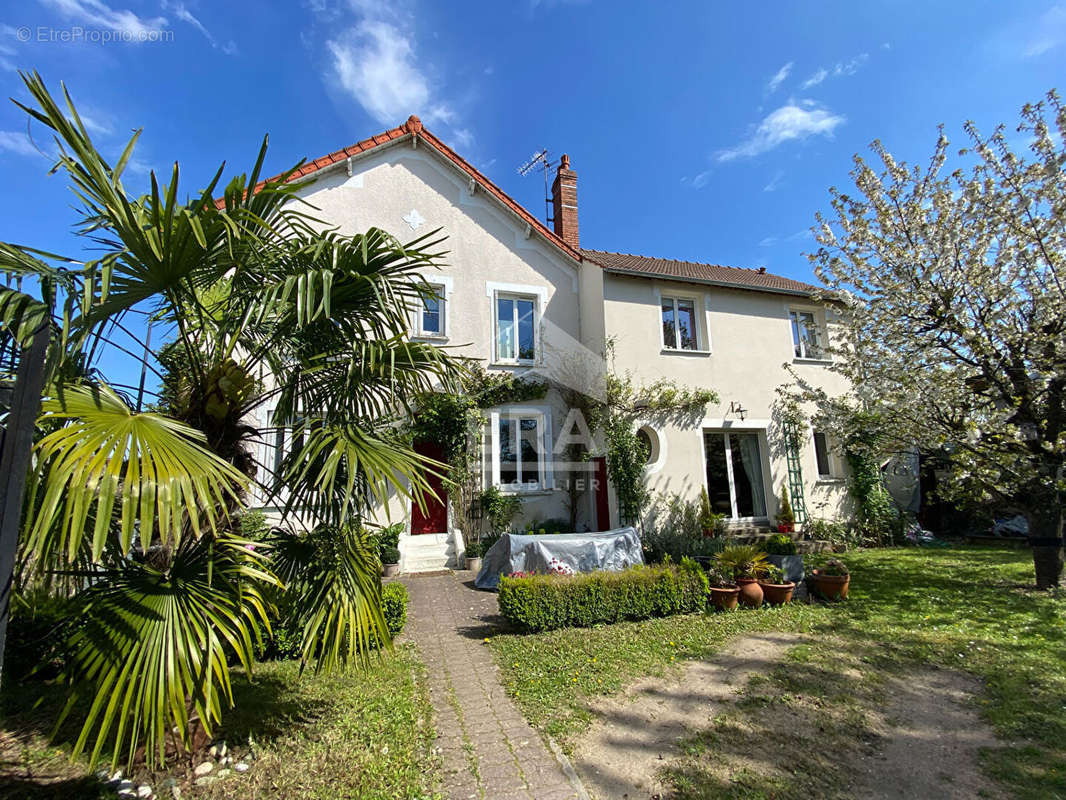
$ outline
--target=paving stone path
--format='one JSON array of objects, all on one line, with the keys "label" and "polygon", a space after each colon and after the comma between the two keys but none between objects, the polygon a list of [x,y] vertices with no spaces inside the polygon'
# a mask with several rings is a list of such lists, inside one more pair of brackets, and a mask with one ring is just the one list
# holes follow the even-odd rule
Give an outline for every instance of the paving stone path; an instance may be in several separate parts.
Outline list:
[{"label": "paving stone path", "polygon": [[417,645],[427,666],[429,689],[444,768],[444,791],[449,800],[588,800],[576,774],[555,757],[536,732],[521,715],[497,679],[497,670],[484,639],[497,631],[496,594],[474,590],[470,571],[402,578],[411,595],[407,633]]}]

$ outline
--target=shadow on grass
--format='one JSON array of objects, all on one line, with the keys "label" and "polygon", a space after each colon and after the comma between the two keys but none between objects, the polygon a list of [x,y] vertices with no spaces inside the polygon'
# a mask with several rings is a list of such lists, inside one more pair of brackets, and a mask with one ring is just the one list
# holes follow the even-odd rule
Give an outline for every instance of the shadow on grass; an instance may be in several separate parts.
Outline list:
[{"label": "shadow on grass", "polygon": [[19,766],[0,760],[0,795],[7,800],[69,800],[102,800],[106,798],[114,798],[114,793],[106,788],[92,776],[68,778],[54,778],[44,775],[23,778],[11,775]]}]

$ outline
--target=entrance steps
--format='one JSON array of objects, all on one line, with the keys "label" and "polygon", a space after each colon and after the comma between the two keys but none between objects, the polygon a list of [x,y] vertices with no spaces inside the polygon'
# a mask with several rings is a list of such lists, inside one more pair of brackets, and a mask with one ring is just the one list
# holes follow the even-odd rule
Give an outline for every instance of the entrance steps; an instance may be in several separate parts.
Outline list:
[{"label": "entrance steps", "polygon": [[[739,544],[757,546],[777,533],[767,527],[749,526],[733,526],[726,529],[725,536]],[[803,539],[800,531],[786,534],[795,540],[799,554],[826,552],[832,552],[834,548],[830,542],[822,540],[811,540]]]},{"label": "entrance steps", "polygon": [[438,534],[416,534],[400,537],[401,559],[401,571],[405,573],[434,572],[458,567],[458,555],[456,551],[453,536],[447,533]]}]

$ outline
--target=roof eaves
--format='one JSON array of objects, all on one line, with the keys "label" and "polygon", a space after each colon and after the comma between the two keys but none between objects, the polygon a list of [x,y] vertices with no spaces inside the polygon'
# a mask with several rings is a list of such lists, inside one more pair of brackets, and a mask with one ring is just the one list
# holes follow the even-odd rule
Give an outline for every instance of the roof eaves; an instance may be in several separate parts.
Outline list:
[{"label": "roof eaves", "polygon": [[604,265],[597,263],[607,272],[649,279],[666,280],[685,283],[695,283],[726,288],[810,298],[813,290],[803,290],[780,287],[763,286],[695,277],[673,275],[665,273],[658,273],[639,270],[632,270]]}]

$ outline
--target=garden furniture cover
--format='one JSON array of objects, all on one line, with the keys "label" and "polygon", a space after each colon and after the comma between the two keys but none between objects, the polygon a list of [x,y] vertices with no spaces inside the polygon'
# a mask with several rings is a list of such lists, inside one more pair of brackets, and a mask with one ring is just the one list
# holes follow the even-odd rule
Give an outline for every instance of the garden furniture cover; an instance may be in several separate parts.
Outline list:
[{"label": "garden furniture cover", "polygon": [[576,572],[592,572],[598,570],[619,571],[628,567],[644,563],[640,538],[633,526],[601,532],[539,535],[504,534],[485,554],[482,567],[475,580],[475,586],[480,589],[497,589],[500,575],[523,572],[572,574]]}]

